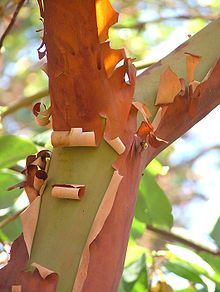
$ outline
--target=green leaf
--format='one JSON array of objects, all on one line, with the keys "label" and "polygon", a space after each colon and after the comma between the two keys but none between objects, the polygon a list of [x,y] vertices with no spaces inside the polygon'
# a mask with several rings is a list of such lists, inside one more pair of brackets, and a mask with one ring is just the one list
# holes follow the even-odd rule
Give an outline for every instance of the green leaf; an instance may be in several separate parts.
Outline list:
[{"label": "green leaf", "polygon": [[11,135],[0,136],[0,168],[4,168],[13,166],[14,165],[20,160],[24,159],[27,156],[36,152],[37,150],[36,146],[32,143],[30,139],[27,139]]},{"label": "green leaf", "polygon": [[7,234],[6,236],[2,230],[1,228],[0,230],[0,241],[3,242],[9,242],[10,241],[8,237],[7,238]]},{"label": "green leaf", "polygon": [[133,285],[131,290],[128,291],[135,292],[147,292],[148,290],[147,274],[145,270],[141,270],[143,271],[141,272],[138,278]]},{"label": "green leaf", "polygon": [[136,206],[135,216],[138,220],[147,224],[151,224],[160,227],[171,228],[173,223],[172,208],[170,203],[163,191],[157,183],[155,179],[155,176],[150,173],[146,168],[144,174],[141,181],[139,189],[139,193]]},{"label": "green leaf", "polygon": [[131,231],[130,235],[132,239],[136,239],[141,237],[146,229],[146,225],[138,220],[134,217],[133,220],[132,224]]},{"label": "green leaf", "polygon": [[200,253],[198,254],[187,248],[175,245],[168,244],[167,247],[169,250],[166,255],[166,258],[171,262],[175,263],[179,263],[191,271],[193,271],[195,274],[202,275],[217,283],[218,283],[218,278],[215,277],[215,273],[214,270],[211,265],[200,256]]},{"label": "green leaf", "polygon": [[33,142],[38,145],[44,147],[46,145],[50,145],[51,143],[51,133],[52,131],[50,130],[48,130],[43,132],[39,134],[38,134],[33,137]]},{"label": "green leaf", "polygon": [[136,281],[144,267],[146,270],[146,257],[144,253],[140,258],[126,267],[125,268],[123,272],[123,278],[125,282],[132,282]]},{"label": "green leaf", "polygon": [[124,266],[126,267],[130,265],[132,263],[136,261],[144,254],[146,255],[147,259],[148,262],[149,260],[149,265],[153,264],[152,263],[152,260],[151,253],[148,253],[148,251],[146,248],[139,245],[130,237],[128,244],[128,246],[126,255],[125,262]]},{"label": "green leaf", "polygon": [[146,261],[146,257],[144,253],[140,258],[126,267],[124,269],[122,277],[121,286],[119,290],[119,291],[134,292],[145,292],[149,290],[147,290],[148,284],[147,278]]},{"label": "green leaf", "polygon": [[218,247],[220,248],[220,217],[219,217],[210,235],[211,235],[211,236],[215,241]]},{"label": "green leaf", "polygon": [[147,170],[153,175],[164,175],[164,168],[160,162],[156,159],[155,159],[151,161],[147,167]]},{"label": "green leaf", "polygon": [[196,288],[192,286],[190,286],[184,289],[179,290],[175,290],[175,292],[197,292]]},{"label": "green leaf", "polygon": [[198,273],[193,269],[189,266],[187,266],[183,263],[179,262],[167,262],[165,265],[166,269],[170,272],[175,274],[183,278],[188,280],[193,283],[197,283],[202,284],[205,288],[206,286],[206,285],[203,281]]},{"label": "green leaf", "polygon": [[215,256],[205,252],[200,252],[199,254],[201,258],[207,262],[212,268],[214,270],[214,274],[212,274],[213,281],[214,279],[220,287],[220,258],[219,256]]},{"label": "green leaf", "polygon": [[18,183],[23,180],[23,175],[11,170],[0,170],[0,209],[2,209],[10,207],[14,204],[16,199],[20,196],[23,190],[21,189],[16,189],[9,191],[7,191],[8,187],[12,186]]},{"label": "green leaf", "polygon": [[[2,228],[0,230],[0,241],[5,242],[11,242],[13,241],[21,234],[22,230],[22,225],[20,217],[17,217],[16,220],[13,221],[9,223]],[[8,214],[5,216],[0,217],[0,219],[1,221],[7,218],[9,214]]]}]

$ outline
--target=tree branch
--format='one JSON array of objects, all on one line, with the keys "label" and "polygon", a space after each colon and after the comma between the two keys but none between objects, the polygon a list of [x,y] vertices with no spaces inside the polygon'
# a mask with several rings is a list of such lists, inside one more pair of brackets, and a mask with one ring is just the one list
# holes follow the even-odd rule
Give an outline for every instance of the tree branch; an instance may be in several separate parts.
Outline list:
[{"label": "tree branch", "polygon": [[179,168],[181,168],[185,166],[189,166],[191,165],[198,159],[202,156],[206,154],[208,152],[214,150],[220,150],[220,145],[213,145],[213,146],[206,148],[202,150],[192,158],[188,160],[183,161],[179,163],[178,164],[171,167],[172,172],[173,171]]},{"label": "tree branch", "polygon": [[217,32],[219,31],[220,27],[220,18],[211,23],[195,35],[179,46],[174,51],[158,62],[151,66],[140,75],[138,76],[136,84],[135,93],[135,100],[145,103],[148,107],[152,115],[152,120],[156,113],[158,108],[154,105],[156,97],[160,79],[160,75],[170,66],[173,71],[180,77],[186,81],[186,86],[188,86],[186,67],[186,57],[185,52],[189,52],[196,55],[202,56],[201,62],[198,66],[196,70],[195,75],[196,80],[201,81],[209,70],[220,56],[219,50],[220,44],[220,36]]},{"label": "tree branch", "polygon": [[27,97],[26,97],[18,101],[17,101],[8,107],[5,111],[1,113],[1,117],[3,118],[10,114],[14,113],[14,112],[23,107],[28,106],[33,103],[33,102],[46,96],[49,94],[48,89],[45,89],[31,96]]},{"label": "tree branch", "polygon": [[16,20],[17,16],[25,1],[26,0],[20,0],[18,3],[13,15],[8,26],[7,27],[5,31],[2,35],[0,41],[0,50],[3,44],[4,40],[12,28]]},{"label": "tree branch", "polygon": [[[148,108],[152,115],[151,119],[153,120],[158,109],[155,105],[155,101],[160,80],[161,74],[170,66],[173,71],[177,74],[179,78],[184,78],[187,88],[188,86],[188,82],[186,66],[186,52],[192,54],[202,56],[201,61],[195,73],[195,80],[202,81],[208,72],[220,57],[219,46],[220,48],[220,35],[216,33],[220,28],[220,19],[218,19],[181,45],[165,58],[150,67],[137,77],[137,81],[135,95],[135,100],[139,101],[147,105]],[[220,81],[219,77],[220,63],[218,61],[217,67],[212,73],[215,75],[202,86],[203,90],[198,100],[198,105],[195,113],[192,117],[189,113],[189,107],[190,99],[186,90],[185,97],[177,96],[174,102],[168,105],[167,110],[156,132],[157,136],[169,142],[169,143],[157,148],[149,147],[145,150],[145,158],[143,162],[146,166],[153,158],[174,141],[185,133],[200,120],[204,117],[220,103]]]},{"label": "tree branch", "polygon": [[169,231],[158,228],[155,227],[151,225],[147,225],[147,230],[149,230],[163,237],[167,240],[173,242],[177,242],[187,246],[198,252],[205,252],[211,254],[215,256],[220,256],[220,250],[215,251],[215,250],[209,248],[194,242],[186,239],[180,236]]},{"label": "tree branch", "polygon": [[131,25],[128,25],[118,24],[113,27],[116,29],[133,29],[142,30],[144,29],[146,25],[158,23],[166,21],[177,20],[188,20],[199,19],[203,19],[208,21],[215,20],[220,16],[218,15],[205,15],[197,14],[194,14],[190,15],[176,15],[169,17],[161,17],[143,22],[139,22],[135,24]]}]

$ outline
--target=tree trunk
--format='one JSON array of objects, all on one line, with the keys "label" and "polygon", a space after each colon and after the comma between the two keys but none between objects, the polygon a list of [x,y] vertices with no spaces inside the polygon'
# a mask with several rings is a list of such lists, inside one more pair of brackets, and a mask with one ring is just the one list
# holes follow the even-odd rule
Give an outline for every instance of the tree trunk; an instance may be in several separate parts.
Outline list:
[{"label": "tree trunk", "polygon": [[[27,242],[27,234],[34,233],[33,243],[29,246],[31,251],[29,259],[22,237],[15,243],[13,256],[8,266],[0,272],[1,280],[0,287],[2,291],[11,291],[12,285],[21,286],[22,291],[56,291],[65,292],[74,291],[108,292],[117,291],[122,271],[131,224],[134,212],[138,184],[145,166],[161,151],[195,124],[220,103],[220,62],[214,63],[219,57],[220,36],[215,33],[220,28],[220,20],[215,21],[202,31],[182,45],[167,57],[145,71],[137,80],[135,99],[139,104],[132,103],[134,91],[134,69],[131,61],[125,57],[124,52],[110,49],[106,42],[108,38],[108,28],[117,21],[117,14],[111,7],[107,0],[77,0],[73,1],[45,0],[43,4],[39,1],[41,9],[41,15],[44,19],[44,42],[46,46],[53,129],[54,131],[52,141],[55,146],[50,163],[46,188],[29,206],[34,206],[36,199],[40,202],[39,212],[36,229],[30,223],[29,230],[24,230],[24,237]],[[154,104],[161,77],[168,66],[181,78],[186,79],[184,89],[176,95],[174,101],[161,106],[160,112]],[[81,200],[70,200],[51,196],[54,185],[74,185],[85,185],[85,194]],[[201,82],[193,93],[188,90],[192,84],[187,81],[185,53],[202,56],[201,61],[197,68],[195,79]],[[67,136],[74,132],[76,128],[81,128],[83,132],[89,132],[94,139],[86,147],[83,143],[68,144]],[[143,137],[138,130],[140,122],[145,120],[151,130]],[[145,103],[152,115],[146,119],[147,111],[142,108]],[[116,65],[120,60],[124,60],[124,65],[116,69]],[[213,68],[208,77],[203,80],[210,68]],[[24,266],[31,272],[24,272]],[[123,80],[127,73],[128,81]],[[157,137],[169,142],[160,141]],[[47,269],[44,275],[43,268]]]}]

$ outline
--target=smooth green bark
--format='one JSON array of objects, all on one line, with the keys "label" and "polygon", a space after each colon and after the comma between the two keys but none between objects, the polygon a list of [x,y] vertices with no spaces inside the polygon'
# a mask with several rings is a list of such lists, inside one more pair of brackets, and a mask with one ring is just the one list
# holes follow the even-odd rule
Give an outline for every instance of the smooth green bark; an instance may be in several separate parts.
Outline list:
[{"label": "smooth green bark", "polygon": [[181,45],[167,56],[160,61],[154,65],[150,67],[140,75],[137,79],[135,94],[135,100],[141,101],[147,105],[152,115],[152,119],[155,115],[157,109],[154,105],[156,97],[159,84],[160,76],[167,68],[169,66],[177,74],[179,78],[184,78],[186,82],[186,86],[188,84],[186,66],[186,57],[185,52],[201,56],[202,58],[200,63],[197,67],[195,71],[195,76],[197,81],[202,81],[206,74],[209,70],[214,64],[220,56],[220,18],[219,20],[214,21],[207,26],[195,35]]},{"label": "smooth green bark", "polygon": [[[30,263],[35,262],[58,273],[59,277],[57,292],[71,291],[78,268],[79,262],[90,230],[94,219],[100,204],[111,179],[113,172],[112,164],[116,160],[117,154],[108,144],[103,141],[99,147],[75,147],[54,149],[48,175],[49,175],[47,187],[43,195],[42,200],[38,224],[30,259]],[[87,187],[85,195],[81,201],[64,199],[58,199],[51,196],[51,185],[60,184],[83,184]]]}]

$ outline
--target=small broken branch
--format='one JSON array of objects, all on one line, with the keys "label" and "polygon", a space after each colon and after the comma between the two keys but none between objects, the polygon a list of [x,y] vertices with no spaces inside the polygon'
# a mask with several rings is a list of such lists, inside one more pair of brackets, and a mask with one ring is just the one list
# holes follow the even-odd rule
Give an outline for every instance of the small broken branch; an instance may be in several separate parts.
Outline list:
[{"label": "small broken branch", "polygon": [[18,3],[13,15],[9,23],[9,24],[4,32],[1,37],[0,42],[0,50],[3,45],[3,43],[6,37],[12,28],[16,20],[17,16],[25,1],[26,0],[20,0]]},{"label": "small broken branch", "polygon": [[218,250],[216,251],[207,247],[194,242],[180,236],[172,232],[158,228],[155,227],[151,225],[147,225],[147,230],[151,231],[164,238],[168,241],[180,243],[189,247],[194,250],[198,252],[205,252],[215,256],[220,256],[220,250]]},{"label": "small broken branch", "polygon": [[9,168],[12,170],[16,172],[20,173],[25,169],[23,167],[17,164]]},{"label": "small broken branch", "polygon": [[5,219],[0,222],[0,229],[2,228],[13,221],[17,219],[17,217],[27,208],[25,207],[19,211],[18,212],[14,214],[9,216]]}]

